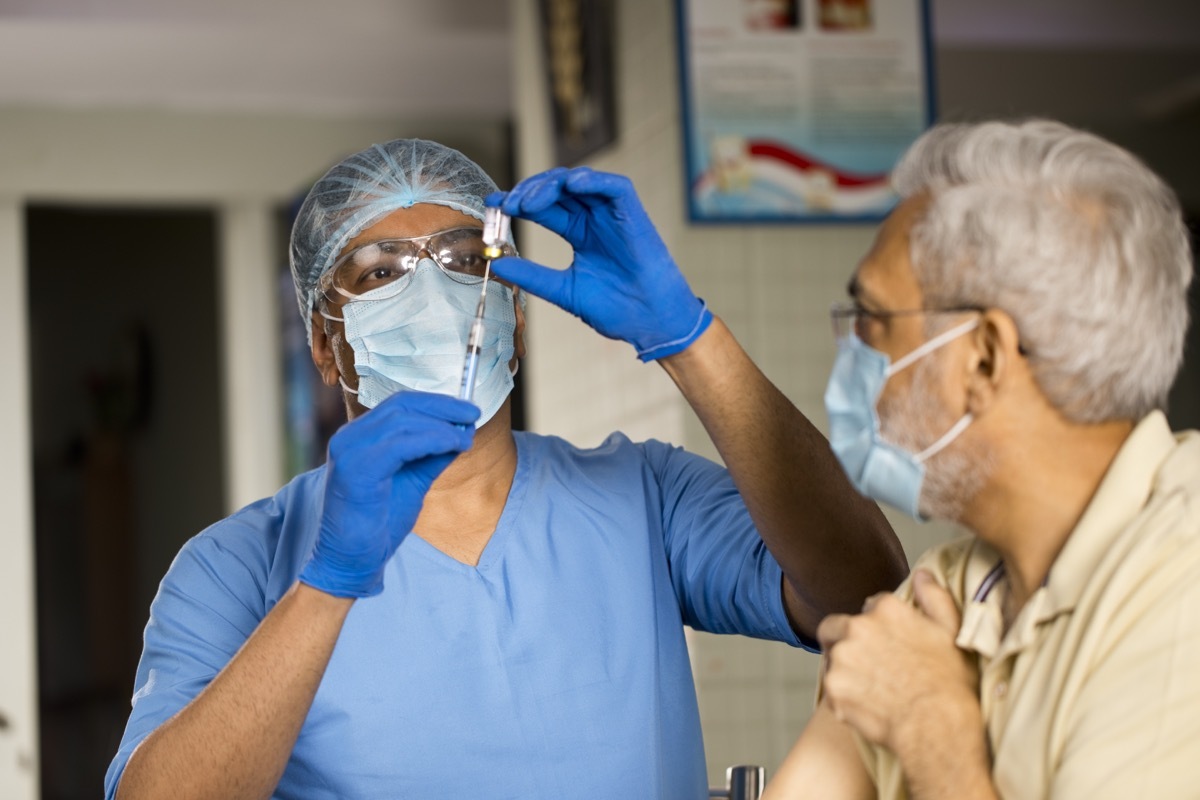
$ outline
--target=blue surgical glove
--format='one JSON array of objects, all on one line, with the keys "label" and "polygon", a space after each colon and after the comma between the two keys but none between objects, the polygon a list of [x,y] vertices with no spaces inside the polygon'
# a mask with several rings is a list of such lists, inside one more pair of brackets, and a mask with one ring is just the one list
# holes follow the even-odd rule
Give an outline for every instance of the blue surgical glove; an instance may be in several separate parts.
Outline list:
[{"label": "blue surgical glove", "polygon": [[299,577],[302,582],[338,597],[367,597],[382,592],[384,567],[417,520],[425,495],[432,483],[460,452],[471,448],[479,408],[450,396],[405,390],[387,398],[374,409],[342,427],[330,440],[324,491],[324,506],[315,549]]},{"label": "blue surgical glove", "polygon": [[711,323],[712,315],[691,290],[638,200],[630,179],[585,168],[557,168],[521,181],[510,193],[493,193],[485,204],[499,207],[508,215],[536,222],[564,238],[574,249],[574,261],[567,270],[550,269],[516,257],[497,260],[492,267],[495,274],[573,313],[606,337],[631,342],[644,362],[679,353],[697,339]]}]

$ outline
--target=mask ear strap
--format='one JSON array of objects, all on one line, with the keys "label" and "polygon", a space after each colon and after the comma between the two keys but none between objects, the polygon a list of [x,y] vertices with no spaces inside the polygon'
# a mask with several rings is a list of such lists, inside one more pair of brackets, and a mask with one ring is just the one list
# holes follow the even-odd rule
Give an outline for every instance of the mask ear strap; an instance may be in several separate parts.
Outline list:
[{"label": "mask ear strap", "polygon": [[359,394],[358,390],[350,388],[344,381],[342,377],[339,375],[338,381],[343,390],[351,394],[355,395]]},{"label": "mask ear strap", "polygon": [[948,330],[921,345],[898,360],[888,368],[887,374],[889,377],[903,369],[925,355],[937,349],[956,338],[978,327],[979,319],[975,318]]},{"label": "mask ear strap", "polygon": [[[355,296],[343,289],[334,285],[330,285],[328,288],[341,295],[348,300],[354,300]],[[333,316],[317,308],[319,315],[330,321],[345,322],[345,318]]]},{"label": "mask ear strap", "polygon": [[919,465],[938,453],[950,444],[973,422],[973,416],[968,412],[939,439],[924,450],[914,456],[914,459]]}]

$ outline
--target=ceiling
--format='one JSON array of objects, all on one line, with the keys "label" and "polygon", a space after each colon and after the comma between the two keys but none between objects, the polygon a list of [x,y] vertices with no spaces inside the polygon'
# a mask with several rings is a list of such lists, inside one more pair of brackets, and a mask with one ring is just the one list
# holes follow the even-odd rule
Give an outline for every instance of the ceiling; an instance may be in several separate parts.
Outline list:
[{"label": "ceiling", "polygon": [[386,115],[416,111],[426,116],[506,116],[510,110],[508,12],[504,0],[291,0],[0,0],[0,105],[156,107],[226,111],[279,111],[309,113]]},{"label": "ceiling", "polygon": [[[330,114],[418,114],[458,117],[509,115],[511,104],[508,1],[493,0],[272,0],[0,0],[0,105],[153,107],[231,111],[275,111]],[[932,0],[936,46],[951,59],[950,106],[971,98],[970,69],[964,78],[962,53],[1017,51],[1090,56],[1120,50],[1127,57],[1118,67],[1098,68],[1091,92],[1071,99],[1112,109],[1112,96],[1103,85],[1133,83],[1127,104],[1186,102],[1200,91],[1200,1],[1181,0]],[[1020,69],[1009,90],[1037,89]],[[984,74],[1004,94],[1004,77],[989,63]],[[1163,54],[1162,64],[1148,63],[1154,53]],[[1070,69],[1087,69],[1085,59]]]},{"label": "ceiling", "polygon": [[1200,50],[1200,4],[1193,0],[931,0],[938,44],[957,47],[966,46],[1073,49],[1110,49],[1155,48]]}]

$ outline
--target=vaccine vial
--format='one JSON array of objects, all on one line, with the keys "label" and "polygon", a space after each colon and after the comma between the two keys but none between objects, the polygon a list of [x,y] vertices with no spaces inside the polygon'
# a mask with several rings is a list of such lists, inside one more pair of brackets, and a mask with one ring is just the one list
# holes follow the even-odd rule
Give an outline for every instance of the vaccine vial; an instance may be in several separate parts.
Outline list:
[{"label": "vaccine vial", "polygon": [[498,208],[488,206],[485,211],[483,234],[484,250],[484,256],[491,261],[502,256],[504,246],[509,243],[511,234],[511,218]]}]

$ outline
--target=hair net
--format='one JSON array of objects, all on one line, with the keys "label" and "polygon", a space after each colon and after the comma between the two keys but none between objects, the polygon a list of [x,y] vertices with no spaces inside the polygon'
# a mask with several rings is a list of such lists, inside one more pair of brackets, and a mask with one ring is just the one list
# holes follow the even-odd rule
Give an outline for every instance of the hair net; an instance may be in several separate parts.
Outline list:
[{"label": "hair net", "polygon": [[300,208],[292,229],[290,245],[290,262],[302,318],[311,341],[311,317],[318,280],[331,266],[347,242],[363,230],[398,209],[424,203],[447,206],[478,219],[483,220],[484,198],[498,187],[480,167],[460,152],[435,142],[416,139],[401,139],[374,145],[345,159],[333,167],[312,187]]}]

